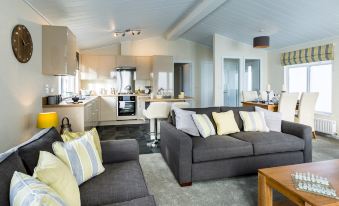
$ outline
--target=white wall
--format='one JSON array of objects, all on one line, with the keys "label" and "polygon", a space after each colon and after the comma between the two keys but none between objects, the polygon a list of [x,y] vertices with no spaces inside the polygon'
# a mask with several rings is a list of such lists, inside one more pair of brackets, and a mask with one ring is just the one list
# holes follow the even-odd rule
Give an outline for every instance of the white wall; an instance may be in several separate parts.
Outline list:
[{"label": "white wall", "polygon": [[120,48],[121,50],[121,48],[120,44],[112,44],[107,46],[96,48],[83,50],[79,51],[82,53],[80,54],[98,55],[120,55],[121,53]]},{"label": "white wall", "polygon": [[339,104],[339,96],[337,95],[339,91],[339,51],[336,47],[336,45],[339,45],[339,38],[333,38],[331,39],[321,40],[292,46],[278,50],[270,51],[268,55],[268,65],[269,69],[268,74],[268,82],[270,82],[273,90],[277,90],[280,91],[284,80],[284,76],[283,67],[280,63],[280,54],[284,52],[292,51],[300,49],[332,43],[334,44],[334,53],[333,70],[332,85],[333,83],[332,92],[332,111],[333,111],[331,115],[315,115],[318,117],[323,117],[321,118],[336,120],[337,124],[337,134],[339,131],[339,107],[335,106]]},{"label": "white wall", "polygon": [[218,34],[214,34],[213,41],[213,47],[214,69],[214,103],[216,106],[220,106],[224,104],[223,97],[223,70],[222,66],[223,64],[223,60],[225,57],[232,58],[246,58],[261,59],[261,89],[267,84],[267,56],[268,52],[264,49],[255,49],[250,45],[239,42]]},{"label": "white wall", "polygon": [[201,93],[201,87],[205,86],[207,85],[201,85],[201,79],[203,78],[200,74],[202,69],[207,70],[213,71],[211,64],[213,60],[212,57],[212,49],[203,45],[190,41],[184,39],[180,39],[173,41],[169,41],[161,37],[155,37],[142,40],[121,42],[121,55],[149,56],[158,55],[166,55],[173,56],[174,62],[183,63],[192,63],[192,72],[194,77],[192,81],[194,84],[193,92],[193,96],[195,100],[195,106],[199,107],[202,98]]},{"label": "white wall", "polygon": [[[0,23],[1,27],[0,32],[0,60],[1,64],[0,69],[1,74],[0,77],[1,104],[0,111],[0,153],[28,139],[37,131],[36,126],[36,116],[41,110],[41,97],[43,93],[43,85],[47,82],[55,86],[55,78],[51,77],[45,77],[41,74],[42,62],[42,29],[41,24],[46,24],[46,22],[21,0],[2,0],[0,10]],[[11,45],[11,34],[13,27],[18,24],[23,24],[27,27],[31,34],[33,42],[33,54],[31,60],[25,64],[19,63],[14,56]]]}]

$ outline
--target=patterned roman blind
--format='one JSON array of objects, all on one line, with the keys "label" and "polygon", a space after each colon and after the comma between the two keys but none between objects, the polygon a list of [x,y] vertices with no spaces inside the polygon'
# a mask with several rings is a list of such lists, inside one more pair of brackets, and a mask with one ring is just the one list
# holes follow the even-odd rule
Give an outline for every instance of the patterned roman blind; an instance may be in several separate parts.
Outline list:
[{"label": "patterned roman blind", "polygon": [[302,49],[294,51],[282,53],[281,56],[281,65],[283,66],[288,65],[301,64],[315,62],[323,61],[332,60],[334,59],[333,48],[333,44],[329,44],[321,46],[320,46]]}]

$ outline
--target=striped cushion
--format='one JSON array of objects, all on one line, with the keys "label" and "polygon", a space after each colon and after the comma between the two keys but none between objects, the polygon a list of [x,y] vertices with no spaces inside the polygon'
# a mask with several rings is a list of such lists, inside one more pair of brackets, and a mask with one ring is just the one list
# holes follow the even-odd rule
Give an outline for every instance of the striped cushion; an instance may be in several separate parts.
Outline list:
[{"label": "striped cushion", "polygon": [[18,172],[14,172],[11,182],[10,187],[10,206],[38,206],[42,205],[47,206],[67,206],[64,202],[56,192],[45,184],[32,177],[22,173]]},{"label": "striped cushion", "polygon": [[94,140],[95,146],[98,152],[99,156],[101,160],[101,162],[103,162],[102,155],[102,151],[100,142],[100,138],[96,128],[92,128],[91,130],[83,132],[73,132],[65,131],[61,136],[64,142],[70,141],[74,139],[78,138],[82,136],[86,133],[87,133],[93,136],[94,138]]},{"label": "striped cushion", "polygon": [[244,127],[244,131],[253,131],[268,132],[269,130],[269,128],[268,128],[264,118],[264,113],[262,112],[250,112],[240,111],[239,113],[243,121]]},{"label": "striped cushion", "polygon": [[198,129],[201,136],[205,138],[209,136],[217,134],[216,133],[214,127],[208,116],[205,114],[192,114],[192,117],[195,124]]},{"label": "striped cushion", "polygon": [[54,152],[58,158],[62,160],[71,169],[72,173],[75,177],[78,184],[79,185],[95,176],[101,174],[105,170],[100,159],[97,151],[95,147],[93,136],[86,133],[81,137],[68,142],[57,142],[53,143],[52,147]]}]

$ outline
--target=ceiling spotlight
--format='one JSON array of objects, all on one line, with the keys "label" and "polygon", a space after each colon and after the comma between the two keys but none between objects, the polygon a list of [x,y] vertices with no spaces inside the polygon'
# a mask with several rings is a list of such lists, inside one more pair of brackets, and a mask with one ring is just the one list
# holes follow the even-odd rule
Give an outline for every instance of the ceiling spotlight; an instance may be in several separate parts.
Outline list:
[{"label": "ceiling spotlight", "polygon": [[136,36],[134,35],[139,35],[141,34],[141,30],[137,30],[125,29],[127,30],[117,31],[113,32],[113,37],[118,37],[120,36],[125,37],[127,34],[127,36],[131,35]]}]

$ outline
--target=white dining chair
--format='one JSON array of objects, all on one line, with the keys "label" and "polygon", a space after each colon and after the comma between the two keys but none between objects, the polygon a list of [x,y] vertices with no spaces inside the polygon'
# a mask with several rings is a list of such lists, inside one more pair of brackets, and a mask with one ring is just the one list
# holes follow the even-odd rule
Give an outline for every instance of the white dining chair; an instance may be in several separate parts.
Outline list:
[{"label": "white dining chair", "polygon": [[244,102],[249,101],[256,101],[258,99],[258,95],[257,91],[242,91],[242,95],[243,99]]},{"label": "white dining chair", "polygon": [[154,136],[155,140],[147,144],[148,146],[153,147],[158,147],[159,141],[158,135],[160,131],[158,128],[158,124],[159,124],[158,120],[167,119],[170,111],[170,107],[168,103],[166,102],[152,102],[148,107],[148,108],[143,111],[143,115],[150,120],[150,132],[155,134]]},{"label": "white dining chair", "polygon": [[319,94],[318,92],[303,92],[301,96],[300,102],[299,105],[299,111],[297,117],[295,118],[295,122],[306,125],[312,127],[313,138],[316,138],[314,126],[314,120],[315,108],[316,104]]},{"label": "white dining chair", "polygon": [[299,93],[288,93],[284,92],[286,93],[282,93],[280,99],[278,107],[278,113],[279,111],[282,115],[282,120],[293,122],[294,122],[296,107],[299,95]]}]

